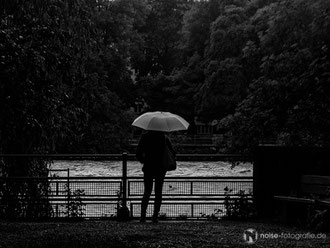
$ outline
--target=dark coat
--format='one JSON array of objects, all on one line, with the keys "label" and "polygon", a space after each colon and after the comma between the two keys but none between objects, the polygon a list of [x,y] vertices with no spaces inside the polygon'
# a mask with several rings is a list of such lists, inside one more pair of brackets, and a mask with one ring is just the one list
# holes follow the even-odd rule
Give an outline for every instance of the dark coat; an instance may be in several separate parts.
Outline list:
[{"label": "dark coat", "polygon": [[143,134],[139,142],[137,149],[136,156],[139,161],[144,164],[142,170],[145,172],[158,172],[162,171],[162,162],[163,154],[165,146],[165,141],[170,149],[175,155],[175,152],[170,141],[163,132],[151,131],[146,132],[148,133]]}]

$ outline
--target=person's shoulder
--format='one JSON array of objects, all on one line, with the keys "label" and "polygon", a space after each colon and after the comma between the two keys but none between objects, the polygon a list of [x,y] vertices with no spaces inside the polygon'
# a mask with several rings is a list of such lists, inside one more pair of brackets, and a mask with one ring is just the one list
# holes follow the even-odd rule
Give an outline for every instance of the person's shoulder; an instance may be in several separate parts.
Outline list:
[{"label": "person's shoulder", "polygon": [[150,137],[150,133],[149,132],[145,132],[147,133],[142,134],[142,138],[146,139]]},{"label": "person's shoulder", "polygon": [[148,132],[147,132],[143,134],[142,133],[141,139],[146,140],[144,141],[148,141],[152,139],[153,139],[153,137],[152,133]]},{"label": "person's shoulder", "polygon": [[146,133],[142,133],[144,134],[141,134],[140,139],[140,143],[143,143],[147,138]]}]

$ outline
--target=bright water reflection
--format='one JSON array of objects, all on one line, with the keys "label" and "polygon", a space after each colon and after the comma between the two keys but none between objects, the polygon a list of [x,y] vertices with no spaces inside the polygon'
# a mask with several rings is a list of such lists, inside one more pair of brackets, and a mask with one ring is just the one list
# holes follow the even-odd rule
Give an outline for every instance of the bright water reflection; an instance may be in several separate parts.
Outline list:
[{"label": "bright water reflection", "polygon": [[[233,167],[231,163],[222,161],[198,162],[178,161],[178,166],[176,171],[167,172],[167,176],[194,176],[198,177],[225,176],[252,176],[253,168],[253,164],[248,162],[244,163],[242,162]],[[98,177],[107,176],[121,176],[122,172],[122,161],[94,161],[86,160],[84,161],[56,161],[52,164],[51,169],[65,169],[69,168],[70,172],[70,176],[94,176]],[[128,169],[128,176],[141,176],[143,175],[141,170],[142,166],[138,161],[128,161],[127,167]],[[59,172],[57,171],[51,173],[60,176],[67,176],[67,172],[63,171]]]}]

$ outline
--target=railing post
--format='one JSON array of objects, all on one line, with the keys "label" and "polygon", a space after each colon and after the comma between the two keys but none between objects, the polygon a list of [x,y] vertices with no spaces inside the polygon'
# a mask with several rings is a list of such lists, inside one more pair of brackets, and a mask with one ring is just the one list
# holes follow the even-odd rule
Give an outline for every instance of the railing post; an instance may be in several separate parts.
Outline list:
[{"label": "railing post", "polygon": [[56,204],[56,217],[60,217],[59,216],[58,204]]},{"label": "railing post", "polygon": [[60,195],[59,194],[59,183],[60,182],[56,181],[56,196]]},{"label": "railing post", "polygon": [[122,182],[123,186],[122,190],[123,190],[122,194],[122,198],[123,206],[126,206],[127,200],[127,154],[125,151],[122,155]]},{"label": "railing post", "polygon": [[122,203],[117,210],[117,216],[118,220],[129,220],[129,210],[127,206],[127,154],[125,151],[122,155],[122,200],[121,204]]},{"label": "railing post", "polygon": [[133,218],[134,217],[133,210],[133,204],[131,201],[130,205],[130,209],[131,213],[130,211],[130,217]]},{"label": "railing post", "polygon": [[70,172],[68,167],[67,172],[67,217],[70,217],[70,198],[71,194],[70,185]]}]

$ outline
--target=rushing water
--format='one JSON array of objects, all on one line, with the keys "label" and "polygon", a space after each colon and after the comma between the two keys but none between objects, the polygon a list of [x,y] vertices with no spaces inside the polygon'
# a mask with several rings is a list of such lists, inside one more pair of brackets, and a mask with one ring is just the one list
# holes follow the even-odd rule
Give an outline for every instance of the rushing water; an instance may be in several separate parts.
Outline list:
[{"label": "rushing water", "polygon": [[[241,162],[234,166],[230,163],[221,161],[193,162],[178,161],[177,170],[173,171],[167,173],[167,176],[185,176],[206,177],[210,177],[214,176],[218,177],[223,176],[252,176],[253,169],[253,165],[248,162],[245,163]],[[98,177],[107,176],[122,176],[122,161],[94,161],[86,160],[84,161],[55,161],[49,169],[56,170],[64,169],[63,170],[69,169],[70,173],[70,176],[94,176]],[[127,172],[128,176],[142,176],[142,170],[141,172],[142,165],[136,161],[128,161],[127,168]],[[54,171],[50,172],[59,176],[67,176],[67,171]]]}]

